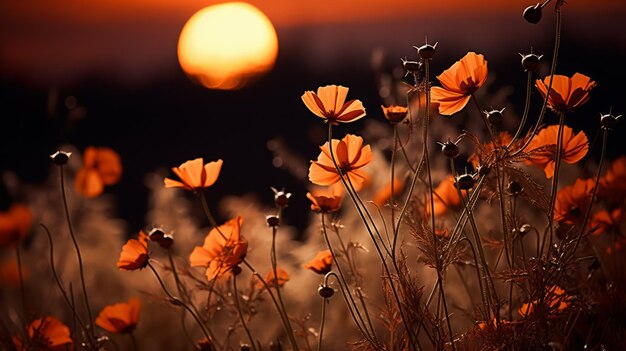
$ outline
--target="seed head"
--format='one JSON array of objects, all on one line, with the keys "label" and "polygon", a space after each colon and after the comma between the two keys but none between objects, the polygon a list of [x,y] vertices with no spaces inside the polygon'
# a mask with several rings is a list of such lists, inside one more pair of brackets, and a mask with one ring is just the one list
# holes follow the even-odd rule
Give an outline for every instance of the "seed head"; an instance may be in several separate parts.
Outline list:
[{"label": "seed head", "polygon": [[66,165],[69,160],[70,155],[71,157],[71,152],[60,151],[58,151],[51,155],[50,156],[55,164],[59,166]]},{"label": "seed head", "polygon": [[601,124],[603,128],[610,130],[616,127],[619,119],[623,116],[622,115],[616,116],[614,116],[610,113],[608,114],[601,115],[600,120],[601,118]]},{"label": "seed head", "polygon": [[496,126],[496,127],[501,125],[503,121],[503,111],[506,109],[504,108],[500,110],[493,109],[489,111],[482,111],[485,115],[487,120],[491,125]]},{"label": "seed head", "polygon": [[280,219],[278,216],[274,215],[268,215],[267,217],[266,215],[266,220],[269,227],[276,227],[280,225]]},{"label": "seed head", "polygon": [[275,206],[279,208],[284,208],[288,207],[289,201],[289,200],[292,195],[291,193],[287,193],[284,188],[280,191],[273,187],[271,188],[274,193],[274,198]]},{"label": "seed head", "polygon": [[542,8],[540,2],[535,5],[528,6],[524,11],[523,14],[524,19],[528,22],[532,24],[536,24],[541,20],[542,14]]},{"label": "seed head", "polygon": [[435,55],[436,51],[436,47],[438,43],[436,43],[432,45],[426,43],[426,44],[423,45],[418,47],[414,46],[415,49],[417,49],[418,54],[421,58],[425,60],[430,59]]},{"label": "seed head", "polygon": [[507,188],[506,189],[509,194],[514,196],[518,195],[522,193],[524,189],[522,185],[518,182],[516,181],[512,181],[507,184]]},{"label": "seed head", "polygon": [[460,190],[467,190],[471,189],[474,185],[475,182],[473,176],[467,173],[466,173],[456,177],[456,183]]},{"label": "seed head", "polygon": [[531,53],[529,54],[524,55],[520,53],[521,59],[521,63],[525,71],[529,71],[533,72],[536,71],[539,65],[540,61],[543,56],[544,55],[539,55],[533,54],[531,49]]},{"label": "seed head", "polygon": [[438,143],[440,144],[442,148],[441,149],[443,153],[446,157],[452,158],[456,158],[459,154],[459,149],[457,145],[449,139],[448,140],[448,141],[444,143]]},{"label": "seed head", "polygon": [[334,289],[331,288],[327,286],[321,286],[318,288],[318,292],[320,296],[324,298],[328,298],[332,297],[334,293]]},{"label": "seed head", "polygon": [[414,74],[420,71],[422,67],[422,62],[410,61],[406,59],[401,59],[403,67],[407,72],[407,73]]}]

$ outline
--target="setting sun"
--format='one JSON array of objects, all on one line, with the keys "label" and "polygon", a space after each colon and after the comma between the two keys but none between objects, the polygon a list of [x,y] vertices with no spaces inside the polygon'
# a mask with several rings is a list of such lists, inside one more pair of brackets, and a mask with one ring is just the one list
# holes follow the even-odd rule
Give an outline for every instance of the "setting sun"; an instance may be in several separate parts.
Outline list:
[{"label": "setting sun", "polygon": [[241,88],[272,68],[276,59],[278,48],[278,41],[274,27],[267,17],[259,10],[250,4],[239,2],[234,2],[207,7],[197,12],[188,20],[180,34],[178,45],[178,56],[180,64],[187,75],[207,88],[228,90]]}]

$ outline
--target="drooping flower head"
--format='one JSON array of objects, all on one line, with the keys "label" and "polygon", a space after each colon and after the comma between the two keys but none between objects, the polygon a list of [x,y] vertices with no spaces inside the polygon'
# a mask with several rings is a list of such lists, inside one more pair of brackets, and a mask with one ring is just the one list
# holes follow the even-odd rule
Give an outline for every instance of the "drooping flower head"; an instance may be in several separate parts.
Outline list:
[{"label": "drooping flower head", "polygon": [[47,316],[33,321],[27,327],[27,339],[25,340],[20,336],[14,336],[13,341],[15,348],[20,351],[32,350],[63,351],[72,348],[73,342],[71,338],[70,330],[66,325],[56,318],[51,316]]},{"label": "drooping flower head", "polygon": [[593,179],[577,179],[575,183],[560,189],[557,193],[554,210],[554,215],[553,217],[555,221],[572,224],[581,219],[589,206],[591,201],[591,195],[595,183]]},{"label": "drooping flower head", "polygon": [[210,187],[215,183],[220,173],[223,161],[221,159],[205,164],[203,162],[203,158],[198,158],[186,162],[177,167],[173,167],[172,171],[179,177],[180,181],[175,180],[168,178],[163,179],[166,188],[174,188],[178,187],[186,190],[193,191]]},{"label": "drooping flower head", "polygon": [[131,270],[129,271],[145,268],[148,264],[149,260],[148,249],[148,237],[142,230],[139,233],[138,239],[129,239],[123,247],[117,263],[117,267],[122,270]]},{"label": "drooping flower head", "polygon": [[303,266],[303,267],[312,271],[318,274],[324,275],[330,271],[334,260],[332,254],[330,250],[325,250],[319,252],[314,258]]},{"label": "drooping flower head", "polygon": [[110,305],[104,307],[98,316],[95,321],[96,325],[112,333],[131,333],[135,328],[138,322],[141,303],[138,298],[131,298],[128,302],[124,302]]},{"label": "drooping flower head", "polygon": [[[265,282],[267,283],[269,287],[283,287],[290,278],[289,274],[281,268],[277,267],[276,270],[276,276],[274,275],[274,271],[271,267],[264,277]],[[257,285],[259,288],[263,288],[264,286],[260,280]]]},{"label": "drooping flower head", "polygon": [[[571,78],[563,75],[554,75],[550,92],[548,99],[548,107],[557,112],[563,112],[572,110],[584,104],[589,98],[589,93],[596,85],[595,81],[584,75],[576,72]],[[535,85],[545,99],[551,79],[548,75],[543,80],[537,79]]]},{"label": "drooping flower head", "polygon": [[196,246],[190,255],[189,259],[191,266],[198,267],[206,267],[206,276],[210,281],[230,271],[237,265],[242,262],[247,252],[248,243],[245,239],[241,238],[240,232],[243,221],[242,217],[239,216],[230,220],[224,224],[211,230],[206,237],[202,246]]},{"label": "drooping flower head", "polygon": [[310,210],[317,212],[329,213],[338,211],[340,209],[343,196],[343,185],[339,183],[336,183],[324,189],[314,189],[306,194],[307,197],[311,202]]},{"label": "drooping flower head", "polygon": [[18,240],[26,236],[30,230],[33,219],[32,211],[24,205],[20,204],[12,204],[8,211],[4,212],[0,212],[0,247],[5,247],[13,244]]},{"label": "drooping flower head", "polygon": [[[369,145],[363,146],[363,139],[357,135],[348,134],[342,140],[332,139],[333,154],[337,165],[345,177],[347,177],[358,191],[367,177],[362,168],[372,160],[373,156],[371,149]],[[338,173],[332,158],[328,141],[320,147],[321,151],[316,161],[312,161],[309,170],[309,180],[313,183],[318,185],[327,186],[332,185],[340,181],[340,174]]]},{"label": "drooping flower head", "polygon": [[472,94],[485,83],[488,74],[487,63],[482,54],[477,54],[473,52],[468,52],[462,59],[456,62],[449,68],[437,77],[443,87],[433,87],[431,91],[433,104],[434,103],[439,105],[439,113],[443,115],[451,115],[463,109],[470,99]]},{"label": "drooping flower head", "polygon": [[366,115],[362,102],[358,100],[345,101],[349,88],[335,85],[327,85],[329,86],[319,87],[316,93],[312,91],[306,91],[301,97],[303,102],[312,113],[332,124],[336,125],[340,122],[345,123],[356,121]]},{"label": "drooping flower head", "polygon": [[122,167],[120,155],[110,148],[104,147],[94,147],[92,146],[85,149],[83,156],[83,166],[76,175],[75,185],[78,192],[89,198],[99,196],[103,191],[105,185],[113,185],[120,181],[122,173]]},{"label": "drooping flower head", "polygon": [[[527,148],[529,155],[526,162],[543,169],[548,180],[554,176],[558,135],[559,125],[551,125],[541,130],[531,141]],[[562,138],[562,149],[561,160],[569,164],[573,164],[581,160],[587,153],[589,146],[587,136],[582,131],[575,135],[572,128],[563,125]]]}]

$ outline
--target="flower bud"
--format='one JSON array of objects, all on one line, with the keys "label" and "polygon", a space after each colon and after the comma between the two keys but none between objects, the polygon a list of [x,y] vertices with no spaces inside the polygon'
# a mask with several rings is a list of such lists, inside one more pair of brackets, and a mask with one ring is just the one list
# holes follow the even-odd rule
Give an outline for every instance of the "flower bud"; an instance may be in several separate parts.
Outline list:
[{"label": "flower bud", "polygon": [[518,195],[522,193],[524,189],[522,185],[518,182],[516,181],[512,181],[510,182],[509,182],[506,189],[509,194],[514,196]]},{"label": "flower bud", "polygon": [[235,276],[239,275],[242,271],[241,267],[238,265],[236,265],[232,267],[232,271]]},{"label": "flower bud", "polygon": [[388,107],[382,106],[381,107],[386,118],[390,123],[395,124],[400,122],[406,118],[408,112],[408,108],[402,106],[392,105]]},{"label": "flower bud", "polygon": [[529,71],[533,72],[536,71],[539,65],[541,59],[543,55],[538,55],[534,54],[531,52],[530,54],[524,55],[520,53],[521,58],[521,63],[525,71]]},{"label": "flower bud", "polygon": [[401,59],[403,67],[407,72],[412,74],[416,73],[420,71],[422,67],[422,63],[421,62],[411,61],[405,59]]},{"label": "flower bud", "polygon": [[55,164],[59,166],[66,165],[69,160],[71,153],[69,152],[62,151],[58,151],[56,152],[50,156]]},{"label": "flower bud", "polygon": [[462,190],[467,190],[471,189],[474,185],[475,182],[471,174],[466,173],[457,177],[456,180],[457,186]]},{"label": "flower bud", "polygon": [[487,176],[490,172],[490,167],[487,165],[481,165],[477,168],[477,172],[479,176],[484,177],[482,176]]},{"label": "flower bud", "polygon": [[321,286],[318,288],[318,292],[320,296],[324,298],[328,298],[332,297],[334,293],[334,289],[331,288],[327,286]]},{"label": "flower bud", "polygon": [[243,343],[240,347],[240,350],[243,351],[250,351],[251,349],[250,345],[244,344]]},{"label": "flower bud", "polygon": [[435,55],[436,51],[436,47],[438,43],[433,44],[435,45],[425,44],[418,47],[413,47],[417,49],[418,55],[423,59],[430,59]]},{"label": "flower bud", "polygon": [[165,234],[161,228],[153,228],[149,233],[148,235],[150,240],[156,242],[157,242],[163,239],[165,235]]},{"label": "flower bud", "polygon": [[496,126],[496,127],[501,125],[503,121],[503,114],[504,108],[501,110],[492,109],[491,111],[482,111],[485,115],[487,120],[491,125]]},{"label": "flower bud", "polygon": [[274,194],[274,198],[275,206],[279,208],[285,208],[289,205],[289,200],[292,194],[291,193],[287,193],[284,188],[280,191],[275,188],[270,188],[273,190]]},{"label": "flower bud", "polygon": [[280,225],[280,219],[278,216],[274,215],[268,215],[267,217],[266,215],[266,220],[269,227],[276,227]]},{"label": "flower bud", "polygon": [[527,224],[522,224],[524,225],[520,226],[519,231],[520,232],[522,236],[528,233],[529,233],[532,228],[531,225]]},{"label": "flower bud", "polygon": [[448,141],[444,143],[439,143],[442,147],[442,151],[445,156],[451,158],[456,158],[459,154],[459,149],[457,145],[449,139],[448,140]]},{"label": "flower bud", "polygon": [[536,24],[541,20],[542,14],[542,8],[540,2],[535,5],[528,6],[524,11],[523,14],[524,19],[528,22],[532,24]]},{"label": "flower bud", "polygon": [[601,115],[601,124],[603,128],[608,129],[612,129],[616,127],[619,119],[623,116],[619,115],[620,116],[614,116],[611,113],[607,114]]}]

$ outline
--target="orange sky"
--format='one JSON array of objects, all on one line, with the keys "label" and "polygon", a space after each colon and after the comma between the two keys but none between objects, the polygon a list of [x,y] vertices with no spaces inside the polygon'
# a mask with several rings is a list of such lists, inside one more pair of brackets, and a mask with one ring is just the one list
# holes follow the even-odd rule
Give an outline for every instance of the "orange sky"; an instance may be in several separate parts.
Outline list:
[{"label": "orange sky", "polygon": [[[179,32],[187,19],[200,8],[225,1],[187,0],[20,0],[2,2],[0,6],[0,74],[29,80],[46,79],[54,81],[98,68],[114,67],[120,75],[127,76],[150,70],[154,71],[175,60],[175,47]],[[404,23],[416,24],[427,21],[436,25],[439,32],[446,31],[450,34],[466,32],[454,27],[463,20],[479,18],[481,27],[489,25],[488,19],[497,16],[500,20],[510,18],[520,22],[521,9],[533,3],[528,0],[374,0],[370,1],[358,0],[253,0],[248,1],[265,13],[276,26],[280,37],[282,32],[302,28],[320,28],[328,24]],[[565,27],[582,27],[588,32],[597,23],[619,29],[619,24],[601,23],[605,14],[626,14],[626,1],[608,0],[570,0],[566,8],[568,18],[586,19],[572,22]],[[368,38],[350,37],[345,33],[332,33],[332,40],[339,40],[333,36],[344,36],[343,40],[351,45],[373,45]],[[544,17],[552,17],[553,3],[545,9]],[[421,38],[430,31],[424,30],[412,36]],[[326,39],[308,37],[319,44]],[[388,41],[398,40],[392,34]]]}]

